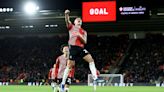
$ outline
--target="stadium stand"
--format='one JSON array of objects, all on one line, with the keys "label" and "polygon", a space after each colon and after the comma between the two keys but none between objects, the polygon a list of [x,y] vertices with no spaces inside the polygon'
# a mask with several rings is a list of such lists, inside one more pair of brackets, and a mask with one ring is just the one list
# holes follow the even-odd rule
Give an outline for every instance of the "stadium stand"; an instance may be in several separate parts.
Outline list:
[{"label": "stadium stand", "polygon": [[[62,53],[60,51],[59,49],[61,44],[67,43],[67,37],[63,36],[56,36],[54,37],[47,38],[31,37],[25,37],[21,38],[13,37],[9,37],[0,39],[0,51],[1,49],[0,56],[0,72],[1,70],[0,77],[0,81],[7,81],[11,80],[17,82],[17,80],[23,79],[26,81],[39,81],[42,79],[47,79],[47,75],[50,68],[54,62],[55,58]],[[96,36],[92,35],[94,36],[90,36],[88,43],[89,43],[86,47],[93,55],[95,59],[98,70],[100,70],[104,73],[109,73],[109,67],[112,65],[116,65],[117,59],[121,57],[128,44],[127,36],[111,37],[105,36],[107,37],[100,37]],[[78,59],[76,63],[76,70],[75,77],[79,79],[82,82],[86,82],[87,78],[87,74],[89,73],[88,65],[87,63],[79,62],[82,60]]]},{"label": "stadium stand", "polygon": [[164,57],[164,50],[163,52],[164,46],[164,42],[163,44],[164,36],[161,34],[147,34],[145,38],[146,39],[142,39],[132,40],[133,44],[132,43],[131,49],[129,52],[129,56],[127,57],[122,65],[121,72],[119,73],[124,73],[125,77],[125,79],[124,79],[126,83],[146,83],[154,83],[158,81],[160,77],[162,77],[164,76],[163,67],[164,61],[163,63]]},{"label": "stadium stand", "polygon": [[[124,74],[124,83],[138,83],[142,82],[147,83],[154,83],[154,82],[162,79],[164,75],[163,71],[164,67],[163,59],[164,51],[163,52],[164,46],[164,42],[163,44],[164,36],[160,34],[155,35],[149,34],[143,39],[129,39],[129,35],[109,36],[99,36],[93,35],[89,36],[88,44],[86,47],[93,56],[96,62],[96,66],[101,73],[110,73],[110,69],[114,67],[119,67],[120,69],[119,73]],[[51,68],[55,61],[54,61],[57,56],[61,54],[60,49],[60,45],[67,43],[67,36],[56,36],[52,37],[24,37],[20,38],[16,37],[8,37],[0,39],[0,77],[0,81],[4,81],[17,82],[21,79],[27,82],[30,81],[41,81],[42,79],[46,80],[49,69]],[[87,76],[90,72],[87,63],[81,62],[83,60],[79,59],[76,62],[76,67],[75,78],[79,80],[82,83],[87,81]],[[121,65],[118,65],[125,54],[128,54]],[[127,49],[130,45],[130,49],[127,53]]]}]

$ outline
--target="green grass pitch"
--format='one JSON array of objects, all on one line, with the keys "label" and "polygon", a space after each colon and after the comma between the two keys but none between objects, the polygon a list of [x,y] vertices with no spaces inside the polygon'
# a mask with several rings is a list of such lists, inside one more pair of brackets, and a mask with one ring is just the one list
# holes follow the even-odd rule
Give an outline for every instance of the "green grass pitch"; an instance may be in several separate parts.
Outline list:
[{"label": "green grass pitch", "polygon": [[[164,92],[164,87],[147,87],[145,86],[139,87],[133,86],[135,87],[99,87],[97,88],[97,92]],[[50,86],[0,86],[0,92],[52,92],[52,90]],[[70,92],[93,92],[92,87],[84,86],[71,86],[70,88]]]}]

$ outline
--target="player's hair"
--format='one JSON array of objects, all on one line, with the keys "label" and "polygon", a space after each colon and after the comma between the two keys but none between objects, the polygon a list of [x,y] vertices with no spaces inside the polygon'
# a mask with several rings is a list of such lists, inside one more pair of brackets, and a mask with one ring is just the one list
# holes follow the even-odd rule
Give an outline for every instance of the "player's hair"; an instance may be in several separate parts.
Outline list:
[{"label": "player's hair", "polygon": [[79,18],[82,19],[80,16],[77,16],[75,19]]},{"label": "player's hair", "polygon": [[70,46],[67,44],[62,44],[60,48],[60,51],[63,52],[63,48],[66,46]]}]

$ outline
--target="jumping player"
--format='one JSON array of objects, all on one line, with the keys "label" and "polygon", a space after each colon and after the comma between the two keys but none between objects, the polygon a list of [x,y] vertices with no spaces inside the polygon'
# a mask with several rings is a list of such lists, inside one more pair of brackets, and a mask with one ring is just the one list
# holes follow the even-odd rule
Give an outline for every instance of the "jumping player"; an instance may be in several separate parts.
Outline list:
[{"label": "jumping player", "polygon": [[[59,56],[56,60],[55,76],[55,79],[57,79],[57,83],[58,85],[61,84],[64,72],[64,71],[66,68],[69,54],[69,50],[68,45],[62,45],[61,48],[61,50],[63,54]],[[65,92],[69,92],[69,85],[71,84],[71,80],[74,76],[74,66],[69,74],[68,78],[66,79],[65,90],[64,88]],[[59,92],[60,90],[60,89],[59,87],[57,91]]]},{"label": "jumping player", "polygon": [[69,31],[69,42],[68,40],[69,48],[69,58],[67,66],[64,72],[64,74],[61,87],[62,92],[64,92],[64,86],[69,73],[72,67],[73,66],[76,59],[76,58],[80,57],[89,63],[89,67],[93,77],[94,81],[94,91],[96,90],[96,86],[97,74],[97,70],[95,66],[94,60],[89,52],[85,49],[84,50],[84,45],[87,44],[87,32],[83,29],[81,28],[82,24],[82,22],[81,18],[76,18],[74,21],[74,26],[71,22],[69,16],[70,11],[69,10],[65,10],[65,20],[67,28]]}]

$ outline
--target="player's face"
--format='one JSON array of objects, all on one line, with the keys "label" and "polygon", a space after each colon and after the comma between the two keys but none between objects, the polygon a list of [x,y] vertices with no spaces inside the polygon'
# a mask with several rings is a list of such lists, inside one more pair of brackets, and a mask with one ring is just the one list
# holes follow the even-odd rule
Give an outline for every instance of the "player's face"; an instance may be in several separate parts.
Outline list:
[{"label": "player's face", "polygon": [[63,47],[63,52],[64,54],[68,54],[69,52],[69,48],[70,47],[67,46]]},{"label": "player's face", "polygon": [[53,67],[54,67],[55,69],[56,65],[55,63]]},{"label": "player's face", "polygon": [[75,26],[81,26],[82,25],[82,21],[81,18],[76,18],[74,22]]}]

